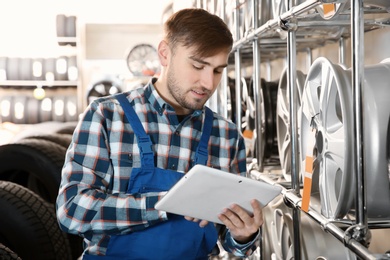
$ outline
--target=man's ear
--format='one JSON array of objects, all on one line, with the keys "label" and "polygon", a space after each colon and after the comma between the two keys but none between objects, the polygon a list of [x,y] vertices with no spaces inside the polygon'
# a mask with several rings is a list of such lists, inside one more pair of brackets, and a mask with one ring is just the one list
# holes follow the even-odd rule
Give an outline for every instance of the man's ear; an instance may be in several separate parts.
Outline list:
[{"label": "man's ear", "polygon": [[170,49],[167,42],[164,40],[163,40],[159,43],[158,48],[158,54],[161,65],[165,67],[166,66],[169,64],[170,53]]}]

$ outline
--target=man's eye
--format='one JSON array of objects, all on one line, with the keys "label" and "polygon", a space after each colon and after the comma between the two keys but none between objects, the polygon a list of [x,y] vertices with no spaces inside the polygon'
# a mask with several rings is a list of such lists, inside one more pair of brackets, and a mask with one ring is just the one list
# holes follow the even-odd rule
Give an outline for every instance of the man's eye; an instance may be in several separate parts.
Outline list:
[{"label": "man's eye", "polygon": [[192,66],[197,70],[203,70],[204,68],[204,66],[200,66],[194,65]]}]

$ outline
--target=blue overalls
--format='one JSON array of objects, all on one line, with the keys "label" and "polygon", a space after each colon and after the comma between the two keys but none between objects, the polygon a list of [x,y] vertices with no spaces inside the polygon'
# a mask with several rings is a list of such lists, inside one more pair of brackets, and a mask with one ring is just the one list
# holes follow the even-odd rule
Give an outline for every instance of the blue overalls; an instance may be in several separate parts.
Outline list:
[{"label": "blue overalls", "polygon": [[[107,249],[106,256],[97,256],[85,255],[83,259],[88,260],[147,259],[156,260],[160,259],[165,260],[176,260],[208,259],[208,255],[212,250],[216,244],[218,236],[214,224],[210,222],[205,228],[200,228],[198,223],[185,220],[183,216],[168,214],[168,220],[154,225],[141,231],[137,231],[124,235],[112,236]],[[146,133],[137,115],[124,94],[119,94],[117,97],[134,132],[137,137],[141,161],[141,168],[133,168],[128,186],[127,193],[131,194],[140,193],[162,191],[167,191],[184,175],[180,172],[158,168],[154,166],[154,155],[150,138]],[[206,165],[208,157],[208,142],[211,131],[213,118],[212,111],[206,107],[206,116],[204,122],[203,132],[196,153],[195,160],[195,164],[201,164]]]}]

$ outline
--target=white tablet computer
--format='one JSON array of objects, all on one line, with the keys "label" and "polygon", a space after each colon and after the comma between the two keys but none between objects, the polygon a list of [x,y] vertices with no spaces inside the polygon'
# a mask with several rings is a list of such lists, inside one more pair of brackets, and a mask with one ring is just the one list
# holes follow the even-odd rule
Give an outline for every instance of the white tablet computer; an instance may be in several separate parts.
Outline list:
[{"label": "white tablet computer", "polygon": [[234,203],[239,205],[249,212],[253,212],[250,202],[253,199],[257,199],[263,207],[281,193],[282,188],[268,183],[229,173],[202,165],[196,165],[179,180],[155,206],[156,209],[180,215],[192,217],[222,224],[218,217],[224,208],[227,208]]}]

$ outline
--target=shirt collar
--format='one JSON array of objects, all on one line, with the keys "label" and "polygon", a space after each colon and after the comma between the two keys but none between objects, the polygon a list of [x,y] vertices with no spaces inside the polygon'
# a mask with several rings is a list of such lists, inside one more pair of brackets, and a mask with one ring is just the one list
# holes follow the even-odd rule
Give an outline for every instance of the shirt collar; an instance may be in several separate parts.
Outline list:
[{"label": "shirt collar", "polygon": [[[157,80],[158,79],[153,77],[145,87],[144,89],[145,97],[157,112],[161,115],[163,114],[164,110],[166,110],[170,112],[170,113],[174,112],[174,111],[173,107],[169,104],[161,97],[157,91],[154,86],[154,84]],[[202,110],[194,110],[192,114],[193,118],[201,115],[205,109],[204,106]]]}]

